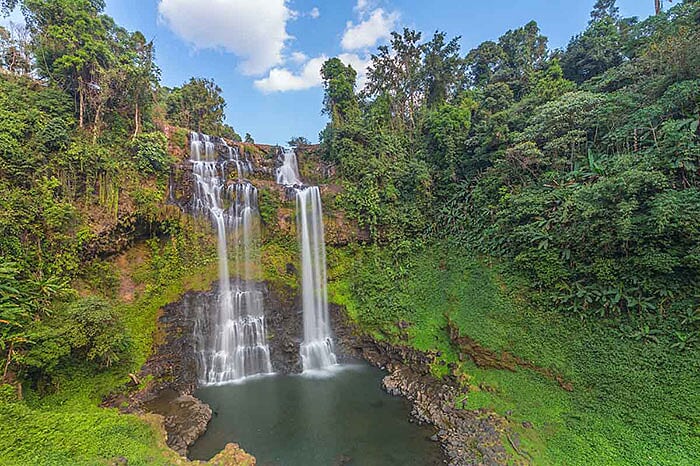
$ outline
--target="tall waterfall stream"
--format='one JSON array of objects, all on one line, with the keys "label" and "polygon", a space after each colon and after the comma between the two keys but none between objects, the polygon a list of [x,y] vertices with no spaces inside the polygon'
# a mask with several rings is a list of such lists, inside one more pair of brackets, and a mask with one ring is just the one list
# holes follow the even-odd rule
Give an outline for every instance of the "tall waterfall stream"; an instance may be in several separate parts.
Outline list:
[{"label": "tall waterfall stream", "polygon": [[282,166],[277,170],[277,184],[293,187],[296,193],[297,234],[301,252],[301,280],[304,339],[300,349],[304,371],[310,371],[329,368],[337,363],[332,340],[328,309],[326,274],[326,258],[321,197],[318,186],[303,186],[299,176],[297,158],[293,149],[288,148],[283,151],[284,157]]},{"label": "tall waterfall stream", "polygon": [[[256,187],[242,179],[250,168],[249,161],[241,160],[235,148],[228,147],[229,160],[220,160],[210,136],[191,133],[191,158],[195,183],[193,195],[193,211],[197,214],[209,217],[216,228],[219,269],[219,304],[216,315],[211,315],[210,310],[201,310],[195,322],[195,338],[199,362],[199,380],[202,385],[227,383],[252,375],[272,372],[266,333],[261,293],[252,286],[252,268],[257,258],[256,250],[259,239],[259,216]],[[233,288],[229,271],[229,243],[232,243],[236,267],[236,278]],[[235,163],[238,174],[238,182],[227,185],[227,167],[231,162]]]},{"label": "tall waterfall stream", "polygon": [[[282,162],[276,172],[277,183],[294,192],[296,203],[296,226],[300,252],[301,303],[303,336],[298,349],[304,373],[297,375],[274,374],[266,326],[266,315],[277,311],[263,308],[264,294],[254,272],[260,268],[260,219],[257,188],[245,179],[254,169],[252,162],[218,138],[192,132],[190,157],[194,180],[191,209],[195,215],[209,220],[216,232],[219,268],[219,286],[210,300],[192,300],[190,309],[194,316],[194,344],[197,357],[199,388],[195,395],[210,405],[215,413],[205,433],[190,449],[190,458],[210,459],[229,442],[236,442],[258,458],[258,464],[273,465],[433,465],[442,464],[439,444],[427,440],[433,431],[426,427],[420,428],[407,422],[409,407],[405,400],[388,395],[380,389],[382,372],[363,363],[338,364],[333,342],[328,307],[323,217],[320,187],[304,185],[299,174],[296,155],[292,149],[284,149]],[[236,169],[237,181],[229,181],[232,167]],[[249,377],[258,374],[273,374],[267,377]]]}]

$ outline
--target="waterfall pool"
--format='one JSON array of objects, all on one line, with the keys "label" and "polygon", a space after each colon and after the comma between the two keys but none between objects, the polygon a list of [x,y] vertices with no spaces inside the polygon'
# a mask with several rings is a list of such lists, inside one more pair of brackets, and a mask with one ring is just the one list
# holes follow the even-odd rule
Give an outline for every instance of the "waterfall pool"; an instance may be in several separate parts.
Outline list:
[{"label": "waterfall pool", "polygon": [[238,384],[205,387],[198,390],[194,395],[210,405],[214,413],[207,431],[190,449],[190,458],[208,460],[221,450],[229,442],[234,442],[256,457],[258,466],[427,466],[443,464],[440,444],[428,440],[435,430],[429,426],[420,427],[408,422],[410,409],[407,400],[389,395],[379,387],[384,372],[363,363],[338,366],[327,372],[315,372],[311,375],[271,375],[254,377]]}]

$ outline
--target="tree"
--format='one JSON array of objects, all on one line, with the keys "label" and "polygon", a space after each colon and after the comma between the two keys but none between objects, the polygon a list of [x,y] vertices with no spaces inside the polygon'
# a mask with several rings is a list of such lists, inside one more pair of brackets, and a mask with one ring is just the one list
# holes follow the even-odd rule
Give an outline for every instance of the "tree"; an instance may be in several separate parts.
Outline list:
[{"label": "tree", "polygon": [[535,21],[531,21],[522,27],[514,30],[509,31],[499,38],[498,44],[503,51],[503,62],[495,77],[496,81],[505,81],[512,89],[518,99],[527,93],[533,76],[535,72],[545,67],[548,56],[547,45],[548,39],[540,33],[539,27]]},{"label": "tree", "polygon": [[8,29],[0,26],[0,67],[4,68],[10,73],[26,75],[31,71],[31,63],[30,38],[27,30],[24,26],[15,24],[11,22]]},{"label": "tree", "polygon": [[349,65],[345,66],[339,58],[331,58],[324,63],[321,69],[321,74],[323,81],[325,91],[323,104],[324,104],[323,112],[330,116],[333,125],[341,125],[346,122],[359,117],[359,106],[357,98],[355,94],[355,85],[357,74],[355,70]]},{"label": "tree", "polygon": [[308,139],[302,136],[298,136],[290,139],[287,144],[293,147],[309,145],[310,143]]},{"label": "tree", "polygon": [[455,37],[446,43],[446,33],[436,31],[432,40],[425,45],[423,64],[423,70],[425,83],[426,103],[429,108],[435,108],[450,100],[466,87],[466,76],[465,63],[460,54],[459,37]]},{"label": "tree", "polygon": [[460,158],[467,159],[464,154],[471,124],[471,113],[474,107],[474,102],[470,99],[465,99],[457,105],[444,104],[428,112],[425,125],[426,154],[438,181],[450,183],[457,181],[457,168]]},{"label": "tree", "polygon": [[226,103],[223,97],[221,88],[211,79],[191,78],[189,82],[178,88],[172,89],[167,97],[166,103],[168,120],[174,124],[201,132],[206,132],[212,134],[218,134],[223,124],[224,114]]},{"label": "tree", "polygon": [[497,43],[490,41],[484,42],[470,52],[467,57],[466,62],[472,85],[477,86],[484,86],[498,82],[506,83],[513,91],[518,99],[528,92],[535,71],[545,68],[548,56],[547,45],[548,39],[542,35],[536,22],[532,21],[521,28],[510,30],[500,37]]},{"label": "tree", "polygon": [[608,18],[619,19],[619,9],[616,5],[616,0],[597,0],[590,14],[591,18],[590,23],[602,20]]},{"label": "tree", "polygon": [[103,0],[23,0],[23,9],[27,25],[33,36],[33,47],[36,56],[41,57],[37,62],[39,74],[50,80],[56,81],[70,91],[78,100],[79,126],[84,127],[86,108],[86,98],[88,93],[95,90],[95,81],[102,69],[109,69],[114,60],[113,52],[110,47],[108,26],[110,22],[101,14],[105,5]]},{"label": "tree", "polygon": [[619,11],[614,0],[598,0],[592,12],[588,28],[582,33],[572,38],[561,60],[562,68],[567,79],[580,83],[599,75],[611,68],[619,65],[623,62],[622,45],[622,29],[628,23],[619,17]]},{"label": "tree", "polygon": [[482,87],[494,81],[494,77],[503,65],[505,58],[505,53],[500,45],[492,41],[487,41],[482,43],[476,48],[471,50],[466,58],[469,75],[472,86]]},{"label": "tree", "polygon": [[133,108],[134,130],[134,138],[141,130],[141,122],[144,112],[148,110],[155,99],[155,90],[158,86],[159,70],[154,61],[154,51],[153,42],[147,42],[142,33],[138,31],[132,34],[127,33],[124,42],[127,46],[121,55],[120,66],[124,79],[123,83],[126,88],[124,94],[127,98],[129,107]]},{"label": "tree", "polygon": [[377,55],[373,53],[367,75],[367,83],[362,95],[367,98],[378,98],[386,101],[389,108],[389,116],[393,126],[397,128],[404,128],[409,131],[415,128],[417,112],[424,99],[424,92],[422,69],[423,61],[424,45],[420,43],[422,33],[405,28],[401,34],[392,31],[391,49],[387,46],[379,46]]}]

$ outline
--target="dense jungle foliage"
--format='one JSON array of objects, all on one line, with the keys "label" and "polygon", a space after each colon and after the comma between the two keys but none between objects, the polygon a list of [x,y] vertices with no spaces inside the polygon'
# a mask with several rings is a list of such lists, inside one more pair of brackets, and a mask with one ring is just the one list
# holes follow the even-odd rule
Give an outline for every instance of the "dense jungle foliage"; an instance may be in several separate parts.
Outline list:
[{"label": "dense jungle foliage", "polygon": [[[565,50],[551,50],[534,21],[463,54],[458,40],[439,32],[427,39],[412,29],[398,33],[373,56],[366,87],[356,90],[356,71],[334,58],[323,64],[324,108],[331,121],[321,135],[324,158],[336,166],[345,189],[328,208],[344,210],[369,232],[370,244],[329,250],[331,295],[368,334],[441,354],[433,373],[443,377],[452,363],[465,385],[465,409],[486,407],[510,418],[528,453],[516,459],[541,464],[694,464],[699,457],[697,376],[700,327],[700,0],[685,0],[645,20],[621,17],[613,0],[597,0],[587,29],[572,38]],[[143,364],[151,349],[158,310],[188,289],[205,289],[217,276],[212,240],[167,202],[169,174],[188,128],[253,143],[224,122],[225,102],[214,80],[196,77],[173,89],[161,86],[152,44],[140,33],[125,30],[104,14],[104,0],[0,0],[3,13],[20,5],[27,25],[0,30],[0,421],[1,464],[102,464],[114,456],[126,456],[131,464],[172,464],[152,428],[140,420],[98,407],[103,396],[119,387]],[[493,371],[459,360],[445,330],[448,319],[487,348],[510,352],[563,375],[576,388],[571,394],[532,370]],[[294,239],[280,236],[264,245],[266,280],[293,288],[297,278],[288,270],[297,252]],[[279,205],[261,190],[261,211],[264,221],[276,221]],[[120,299],[120,277],[136,282],[133,300]],[[128,249],[123,265],[115,266],[114,256]],[[288,141],[295,147],[309,143],[301,135]]]},{"label": "dense jungle foliage", "polygon": [[[8,11],[19,3],[26,19],[26,26],[2,29],[0,89],[0,183],[1,187],[0,242],[2,300],[0,304],[1,347],[4,357],[3,378],[14,374],[37,381],[69,357],[92,362],[97,368],[113,365],[128,353],[129,344],[108,301],[91,297],[79,298],[77,286],[110,290],[116,277],[100,261],[116,249],[109,244],[129,237],[182,234],[183,226],[178,216],[164,206],[167,181],[173,161],[163,129],[170,124],[237,137],[231,127],[223,123],[225,103],[219,87],[211,80],[194,78],[179,88],[170,89],[159,86],[159,70],[154,62],[153,47],[139,32],[130,33],[102,13],[104,2],[83,0],[29,0],[22,2],[5,1],[2,5]],[[113,321],[114,325],[96,325],[102,321]]]},{"label": "dense jungle foliage", "polygon": [[[0,399],[0,464],[102,464],[113,457],[126,456],[131,464],[173,464],[178,456],[166,449],[153,424],[98,407],[103,396],[124,385],[130,372],[137,372],[151,351],[157,311],[187,289],[206,288],[213,279],[210,239],[166,203],[168,178],[174,161],[170,144],[183,145],[187,134],[168,125],[183,125],[236,138],[234,130],[224,123],[222,90],[211,80],[194,78],[177,89],[160,87],[151,44],[138,32],[128,32],[103,13],[104,2],[83,0],[2,1],[3,9],[9,10],[20,3],[27,25],[0,29],[0,352],[2,356],[2,381]],[[135,287],[130,300],[121,299],[120,275]],[[112,257],[138,241],[140,246],[130,249],[124,264],[118,267]]]},{"label": "dense jungle foliage", "polygon": [[324,105],[332,120],[321,135],[328,160],[337,163],[346,188],[341,205],[369,230],[374,241],[409,253],[414,246],[438,238],[452,238],[466,248],[506,261],[529,279],[530,288],[563,313],[584,318],[615,318],[630,338],[656,342],[663,338],[678,351],[698,344],[700,336],[700,52],[700,2],[688,0],[643,21],[621,17],[613,0],[598,0],[586,30],[572,38],[566,50],[550,50],[535,21],[462,54],[457,40],[438,32],[428,40],[412,29],[393,34],[391,44],[373,55],[366,86],[355,93],[355,71],[335,58],[325,62],[322,72],[326,91]]}]

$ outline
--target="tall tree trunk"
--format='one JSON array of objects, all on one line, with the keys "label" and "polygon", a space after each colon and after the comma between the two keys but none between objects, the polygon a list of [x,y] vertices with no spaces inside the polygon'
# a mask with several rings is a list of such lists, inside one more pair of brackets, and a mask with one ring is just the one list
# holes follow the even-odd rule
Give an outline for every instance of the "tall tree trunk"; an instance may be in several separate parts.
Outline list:
[{"label": "tall tree trunk", "polygon": [[80,77],[79,82],[78,92],[79,96],[79,127],[82,129],[84,126],[84,95],[82,83],[82,79]]},{"label": "tall tree trunk", "polygon": [[93,143],[96,143],[98,134],[99,134],[99,127],[101,124],[101,115],[103,106],[103,102],[101,99],[96,110],[95,119],[93,129]]},{"label": "tall tree trunk", "polygon": [[85,113],[85,98],[84,94],[83,77],[78,75],[78,125],[81,129],[84,123],[83,116]]},{"label": "tall tree trunk", "polygon": [[2,382],[6,381],[10,365],[12,360],[12,356],[14,351],[14,342],[11,342],[8,351],[4,369],[3,372],[2,378]]},{"label": "tall tree trunk", "polygon": [[140,122],[139,107],[138,100],[136,103],[134,120],[135,124],[135,128],[133,136],[135,138],[138,134],[140,131]]},{"label": "tall tree trunk", "polygon": [[662,0],[655,0],[655,11],[657,15],[661,12],[662,8]]}]

